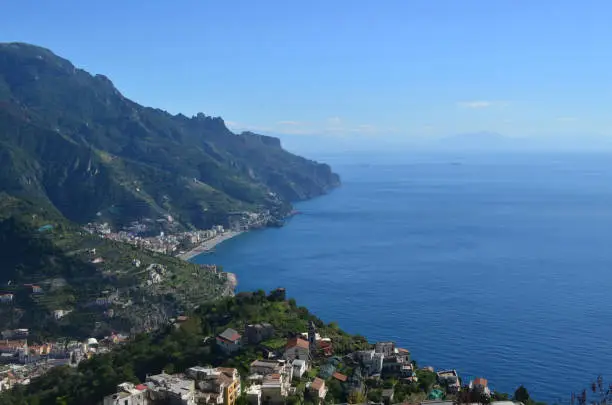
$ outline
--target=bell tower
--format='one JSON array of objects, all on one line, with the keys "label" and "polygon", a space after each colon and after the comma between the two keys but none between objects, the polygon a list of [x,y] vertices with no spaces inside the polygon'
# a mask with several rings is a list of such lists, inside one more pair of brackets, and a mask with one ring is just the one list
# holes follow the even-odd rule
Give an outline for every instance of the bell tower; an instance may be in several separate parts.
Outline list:
[{"label": "bell tower", "polygon": [[316,328],[314,322],[311,320],[310,322],[309,320],[308,339],[309,345],[310,357],[313,358],[315,357],[317,348],[316,337]]}]

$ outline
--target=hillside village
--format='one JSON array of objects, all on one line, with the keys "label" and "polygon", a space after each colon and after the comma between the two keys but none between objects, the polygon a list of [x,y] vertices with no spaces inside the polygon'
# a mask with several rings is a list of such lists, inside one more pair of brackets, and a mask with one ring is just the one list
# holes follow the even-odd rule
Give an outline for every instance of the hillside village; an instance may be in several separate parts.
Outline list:
[{"label": "hillside village", "polygon": [[309,320],[307,330],[295,330],[285,333],[286,325],[275,325],[270,322],[246,323],[242,329],[227,327],[214,336],[206,337],[211,353],[216,353],[219,366],[215,367],[208,364],[195,364],[180,373],[166,373],[147,375],[142,384],[126,382],[119,384],[116,392],[105,397],[103,405],[162,405],[169,404],[192,405],[215,404],[231,405],[240,404],[262,405],[356,403],[417,403],[425,405],[437,405],[460,402],[495,403],[499,405],[509,405],[508,396],[491,392],[486,379],[478,378],[463,384],[456,370],[435,370],[431,367],[418,368],[407,349],[399,347],[393,342],[378,342],[373,345],[366,344],[361,350],[353,350],[318,331],[314,321]]}]

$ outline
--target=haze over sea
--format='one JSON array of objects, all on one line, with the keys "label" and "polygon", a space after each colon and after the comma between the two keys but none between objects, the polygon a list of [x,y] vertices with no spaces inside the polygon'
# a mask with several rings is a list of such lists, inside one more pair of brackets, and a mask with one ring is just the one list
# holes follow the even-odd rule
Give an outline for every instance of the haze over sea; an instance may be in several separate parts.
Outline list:
[{"label": "haze over sea", "polygon": [[398,154],[386,156],[324,156],[342,177],[344,186],[323,197],[296,205],[302,214],[291,219],[285,228],[251,232],[217,246],[216,253],[195,258],[195,262],[220,264],[238,276],[240,291],[280,287],[327,322],[337,321],[343,329],[376,340],[393,340],[410,350],[420,365],[457,368],[462,377],[487,376],[494,388],[511,393],[520,384],[525,384],[537,400],[567,402],[571,391],[583,389],[599,374],[606,376],[612,362],[612,321],[612,248],[612,158],[603,154]]}]

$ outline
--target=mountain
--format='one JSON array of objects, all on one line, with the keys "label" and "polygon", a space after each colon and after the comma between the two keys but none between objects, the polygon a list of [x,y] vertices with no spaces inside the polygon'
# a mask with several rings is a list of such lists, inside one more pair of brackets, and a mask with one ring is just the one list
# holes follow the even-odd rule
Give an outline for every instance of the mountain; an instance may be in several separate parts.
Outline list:
[{"label": "mountain", "polygon": [[142,217],[154,218],[169,214],[184,226],[202,228],[218,223],[226,223],[228,212],[264,208],[282,215],[290,209],[290,202],[318,196],[339,185],[340,179],[328,166],[291,154],[283,149],[279,139],[247,132],[233,134],[221,118],[198,114],[191,118],[140,105],[123,96],[106,76],[90,74],[44,48],[22,43],[0,43],[0,160],[4,169],[0,172],[0,191],[48,204],[73,221],[84,223],[98,217],[120,225]]}]

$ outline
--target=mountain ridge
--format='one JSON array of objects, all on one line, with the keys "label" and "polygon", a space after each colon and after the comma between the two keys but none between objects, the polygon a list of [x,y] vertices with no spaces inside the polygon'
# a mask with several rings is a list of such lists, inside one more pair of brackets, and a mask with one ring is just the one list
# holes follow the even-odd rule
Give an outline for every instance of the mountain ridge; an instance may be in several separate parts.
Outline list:
[{"label": "mountain ridge", "polygon": [[23,43],[0,43],[0,159],[8,164],[4,174],[0,174],[0,189],[19,196],[47,201],[69,219],[81,223],[100,218],[119,224],[142,218],[170,214],[185,227],[204,228],[216,223],[226,223],[228,212],[246,210],[269,210],[280,216],[290,211],[290,202],[321,195],[340,184],[339,176],[328,166],[292,154],[284,150],[279,139],[247,132],[235,134],[227,128],[222,118],[197,114],[190,118],[182,114],[173,115],[162,110],[143,106],[128,99],[102,74],[91,75],[47,49]]}]

